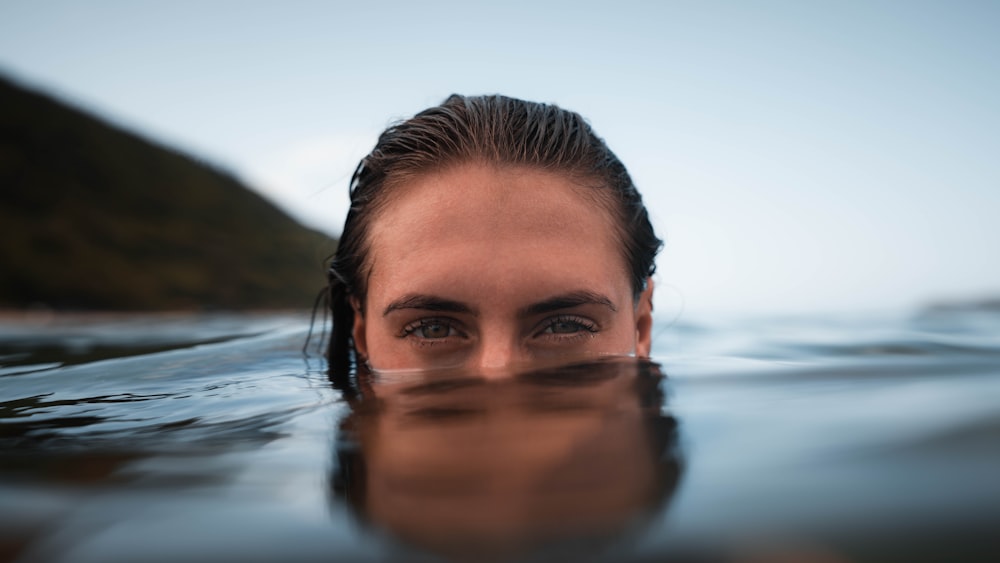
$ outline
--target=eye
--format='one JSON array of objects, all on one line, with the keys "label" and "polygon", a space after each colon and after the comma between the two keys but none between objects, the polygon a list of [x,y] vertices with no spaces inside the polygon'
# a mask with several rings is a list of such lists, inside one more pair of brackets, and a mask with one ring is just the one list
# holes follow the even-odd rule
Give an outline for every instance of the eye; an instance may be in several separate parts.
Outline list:
[{"label": "eye", "polygon": [[557,337],[598,333],[598,328],[596,324],[589,320],[581,317],[571,316],[559,316],[548,320],[543,324],[541,335],[549,335]]},{"label": "eye", "polygon": [[428,340],[437,340],[460,335],[459,331],[456,329],[452,323],[445,319],[423,319],[409,324],[402,330],[402,336],[406,337],[410,336],[421,339]]},{"label": "eye", "polygon": [[546,333],[561,334],[569,334],[578,332],[584,328],[577,322],[560,320],[554,322],[546,328]]}]

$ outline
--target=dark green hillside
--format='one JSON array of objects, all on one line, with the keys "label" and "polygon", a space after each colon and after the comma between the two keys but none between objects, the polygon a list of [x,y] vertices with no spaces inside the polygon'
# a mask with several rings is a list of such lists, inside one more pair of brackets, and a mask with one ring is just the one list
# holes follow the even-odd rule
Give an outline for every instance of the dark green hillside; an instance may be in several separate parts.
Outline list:
[{"label": "dark green hillside", "polygon": [[323,258],[333,251],[336,241],[305,228],[231,176],[121,130],[42,95],[21,88],[0,78],[0,309],[43,305],[55,308],[128,310],[284,308],[310,306],[323,280]]}]

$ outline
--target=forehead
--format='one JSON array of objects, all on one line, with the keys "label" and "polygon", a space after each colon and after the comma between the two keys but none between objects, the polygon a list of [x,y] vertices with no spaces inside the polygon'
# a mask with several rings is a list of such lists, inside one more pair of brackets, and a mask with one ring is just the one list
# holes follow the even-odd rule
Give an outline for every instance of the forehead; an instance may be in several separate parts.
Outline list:
[{"label": "forehead", "polygon": [[[517,224],[523,227],[536,226],[538,218],[542,216],[555,221],[554,227],[562,223],[611,225],[607,214],[599,203],[598,188],[585,185],[567,174],[528,166],[465,163],[417,175],[391,188],[381,214],[390,221],[377,221],[383,229],[394,220],[452,220],[477,214],[494,218],[493,224]],[[564,214],[552,213],[561,208]]]},{"label": "forehead", "polygon": [[614,221],[596,188],[582,184],[566,174],[529,167],[464,164],[417,176],[393,188],[385,205],[374,219],[369,232],[369,278],[373,283],[403,276],[443,274],[456,269],[495,275],[510,274],[504,268],[518,268],[534,272],[573,269],[593,275],[602,273],[609,277],[627,277],[623,253],[619,247]]}]

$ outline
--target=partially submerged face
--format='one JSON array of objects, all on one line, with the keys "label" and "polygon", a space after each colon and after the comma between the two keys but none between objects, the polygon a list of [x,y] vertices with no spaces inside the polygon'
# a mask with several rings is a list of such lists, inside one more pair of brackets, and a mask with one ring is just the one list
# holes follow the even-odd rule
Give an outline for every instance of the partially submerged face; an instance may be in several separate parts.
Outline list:
[{"label": "partially submerged face", "polygon": [[373,221],[369,235],[367,291],[364,303],[357,303],[353,335],[357,351],[375,370],[412,369],[461,366],[485,373],[515,366],[605,355],[649,355],[651,320],[651,285],[635,300],[613,215],[584,186],[563,174],[532,168],[469,163],[426,174],[393,188],[391,201]]}]

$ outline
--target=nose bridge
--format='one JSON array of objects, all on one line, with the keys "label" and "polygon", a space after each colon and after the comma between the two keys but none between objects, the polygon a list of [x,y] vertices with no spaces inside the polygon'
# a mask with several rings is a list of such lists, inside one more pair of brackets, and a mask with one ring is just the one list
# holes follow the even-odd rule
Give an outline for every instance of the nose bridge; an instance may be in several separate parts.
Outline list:
[{"label": "nose bridge", "polygon": [[484,331],[480,343],[480,347],[476,360],[476,365],[484,377],[501,376],[506,369],[525,360],[516,333],[508,327],[496,326],[492,330]]}]

